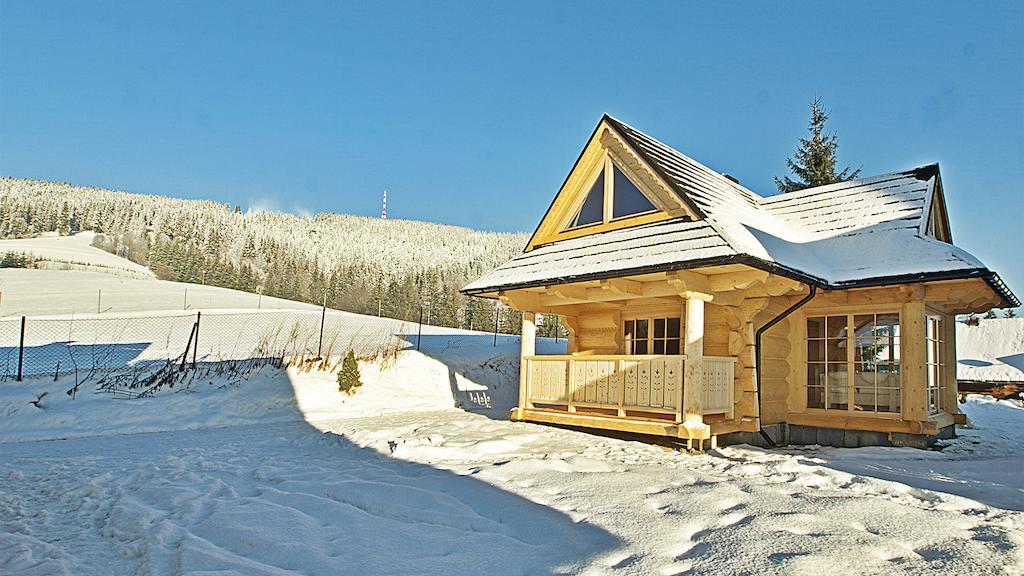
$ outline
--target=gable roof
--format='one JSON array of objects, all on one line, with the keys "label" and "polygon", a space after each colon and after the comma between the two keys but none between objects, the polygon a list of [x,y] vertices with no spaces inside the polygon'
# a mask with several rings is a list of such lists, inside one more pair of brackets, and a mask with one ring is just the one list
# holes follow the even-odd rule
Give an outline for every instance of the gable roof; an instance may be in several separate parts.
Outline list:
[{"label": "gable roof", "polygon": [[845,288],[944,279],[983,277],[1011,307],[1020,303],[994,272],[966,251],[925,235],[930,209],[941,185],[937,164],[899,172],[763,197],[670,147],[606,114],[603,119],[627,144],[701,219],[679,218],[552,243],[532,249],[466,286],[462,292],[473,294],[651,272],[739,262],[826,288]]}]

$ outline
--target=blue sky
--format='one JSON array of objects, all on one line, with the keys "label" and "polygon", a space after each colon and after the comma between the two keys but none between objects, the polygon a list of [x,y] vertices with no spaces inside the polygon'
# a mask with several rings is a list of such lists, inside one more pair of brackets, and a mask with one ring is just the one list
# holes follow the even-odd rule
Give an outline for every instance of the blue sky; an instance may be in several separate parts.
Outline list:
[{"label": "blue sky", "polygon": [[0,1],[0,174],[302,212],[379,213],[381,190],[389,189],[389,215],[497,230],[532,230],[603,112],[608,112],[720,171],[728,171],[758,193],[770,194],[807,122],[809,101],[818,94],[831,112],[830,128],[840,135],[840,158],[870,175],[940,161],[956,241],[1003,274],[1018,294],[1024,292],[1024,275],[1019,269],[1024,201],[1024,3],[808,3],[804,4],[653,2],[422,3],[258,2],[61,3]]}]

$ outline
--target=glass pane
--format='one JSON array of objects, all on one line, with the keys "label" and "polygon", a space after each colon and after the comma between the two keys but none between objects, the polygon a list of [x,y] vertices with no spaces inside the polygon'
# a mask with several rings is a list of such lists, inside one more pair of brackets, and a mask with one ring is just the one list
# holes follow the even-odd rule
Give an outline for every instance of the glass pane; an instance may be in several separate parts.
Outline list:
[{"label": "glass pane", "polygon": [[636,327],[635,327],[637,339],[646,339],[648,336],[648,320],[636,320]]},{"label": "glass pane", "polygon": [[846,409],[848,405],[847,394],[848,396],[848,379],[847,364],[830,364],[827,364],[827,407],[831,409]]},{"label": "glass pane", "polygon": [[612,217],[616,218],[656,210],[656,208],[650,201],[617,167],[613,165],[613,212]]},{"label": "glass pane", "polygon": [[807,408],[824,408],[824,388],[820,387],[809,387],[807,390]]},{"label": "glass pane", "polygon": [[666,320],[660,318],[654,320],[654,338],[665,338]]},{"label": "glass pane", "polygon": [[869,338],[868,339],[858,338],[856,342],[856,346],[854,354],[854,360],[860,362],[879,362],[888,359],[888,347],[885,340]]},{"label": "glass pane", "polygon": [[929,339],[938,339],[938,320],[934,317],[928,317],[927,321],[927,325],[926,337]]},{"label": "glass pane", "polygon": [[667,328],[667,336],[670,338],[680,338],[680,318],[669,318]]},{"label": "glass pane", "polygon": [[807,362],[823,362],[825,359],[824,355],[825,353],[825,340],[809,340],[807,343]]},{"label": "glass pane", "polygon": [[824,386],[825,382],[825,364],[808,364],[808,373],[807,382],[808,386]]},{"label": "glass pane", "polygon": [[633,354],[638,354],[640,355],[648,353],[647,342],[646,340],[635,340],[634,345]]},{"label": "glass pane", "polygon": [[587,197],[577,216],[571,227],[576,227],[595,223],[603,221],[604,191],[604,173],[602,171],[588,193]]},{"label": "glass pane", "polygon": [[899,388],[900,384],[898,365],[887,364],[878,365],[876,380],[878,386],[888,388]]},{"label": "glass pane", "polygon": [[837,338],[846,337],[847,320],[847,316],[837,316],[835,317],[828,317],[826,324],[826,338]]},{"label": "glass pane", "polygon": [[889,313],[887,314],[877,314],[875,318],[875,335],[882,337],[890,337],[899,338],[899,313]]},{"label": "glass pane", "polygon": [[624,335],[628,340],[634,335],[635,323],[633,320],[628,320],[624,322]]},{"label": "glass pane", "polygon": [[666,344],[666,354],[672,354],[676,355],[680,354],[680,343],[679,339],[669,339]]},{"label": "glass pane", "polygon": [[807,338],[824,338],[824,317],[809,317],[807,320]]},{"label": "glass pane", "polygon": [[654,354],[665,354],[665,341],[660,339],[654,341],[654,347],[653,345]]},{"label": "glass pane", "polygon": [[854,315],[854,333],[857,338],[865,337],[869,338],[873,336],[874,321],[874,317],[873,313],[868,315]]},{"label": "glass pane", "polygon": [[855,364],[854,383],[854,409],[861,411],[875,411],[875,372],[874,365],[870,364],[859,363]]},{"label": "glass pane", "polygon": [[897,388],[879,388],[876,393],[876,410],[879,412],[900,412],[900,390]]},{"label": "glass pane", "polygon": [[826,346],[827,361],[832,362],[847,362],[847,342],[845,339],[839,340],[835,339],[825,340]]},{"label": "glass pane", "polygon": [[855,370],[854,377],[854,386],[865,386],[874,387],[875,383],[875,377],[876,373],[875,366],[871,364],[861,363],[856,363],[854,366]]}]

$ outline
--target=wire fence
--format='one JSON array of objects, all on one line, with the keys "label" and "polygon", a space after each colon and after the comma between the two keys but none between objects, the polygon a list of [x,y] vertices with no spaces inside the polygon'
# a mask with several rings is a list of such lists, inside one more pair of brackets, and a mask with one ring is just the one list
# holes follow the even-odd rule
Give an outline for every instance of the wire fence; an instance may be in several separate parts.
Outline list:
[{"label": "wire fence", "polygon": [[324,309],[320,311],[310,310],[166,312],[142,314],[106,314],[102,315],[0,318],[0,381],[49,375],[56,378],[64,374],[101,370],[116,370],[130,366],[179,364],[194,367],[198,363],[229,362],[262,358],[327,358],[345,355],[350,349],[359,357],[370,357],[418,344],[420,331],[433,334],[462,331],[420,325],[416,323]]}]

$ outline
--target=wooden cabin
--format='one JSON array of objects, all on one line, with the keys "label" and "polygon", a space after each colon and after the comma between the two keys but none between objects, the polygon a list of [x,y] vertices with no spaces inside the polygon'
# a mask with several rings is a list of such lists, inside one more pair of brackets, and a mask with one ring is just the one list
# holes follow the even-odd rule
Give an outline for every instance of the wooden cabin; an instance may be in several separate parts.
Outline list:
[{"label": "wooden cabin", "polygon": [[[952,436],[955,424],[964,422],[956,401],[956,356],[954,315],[1020,304],[998,275],[969,253],[953,245],[938,165],[764,197],[611,116],[603,116],[522,254],[463,288],[463,293],[499,300],[523,312],[519,403],[510,416],[517,420],[675,437],[695,442],[811,443],[852,446],[877,444],[922,446],[937,438]],[[557,314],[570,332],[565,355],[535,355],[536,314]]]}]

